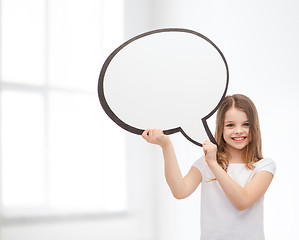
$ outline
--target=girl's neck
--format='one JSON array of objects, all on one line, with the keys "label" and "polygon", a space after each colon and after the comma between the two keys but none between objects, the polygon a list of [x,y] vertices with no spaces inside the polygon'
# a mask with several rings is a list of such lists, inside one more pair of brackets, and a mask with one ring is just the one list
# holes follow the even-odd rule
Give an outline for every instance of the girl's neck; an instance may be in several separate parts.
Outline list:
[{"label": "girl's neck", "polygon": [[243,150],[236,149],[232,148],[228,148],[229,152],[229,162],[230,164],[239,163],[237,164],[241,163],[245,163],[243,157]]}]

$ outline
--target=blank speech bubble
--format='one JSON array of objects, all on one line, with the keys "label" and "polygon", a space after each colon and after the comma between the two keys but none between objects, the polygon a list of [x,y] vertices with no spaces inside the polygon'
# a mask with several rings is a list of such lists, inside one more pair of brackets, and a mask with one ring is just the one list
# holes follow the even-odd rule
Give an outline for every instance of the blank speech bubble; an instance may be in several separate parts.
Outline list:
[{"label": "blank speech bubble", "polygon": [[200,147],[207,138],[216,143],[207,124],[206,120],[215,113],[226,94],[229,76],[227,63],[221,51],[211,40],[199,33],[186,29],[169,28],[146,32],[127,41],[112,52],[106,60],[101,70],[98,85],[98,92],[101,105],[109,117],[118,125],[129,132],[141,135],[146,128],[158,128],[163,130],[165,134],[180,132],[189,140]]}]

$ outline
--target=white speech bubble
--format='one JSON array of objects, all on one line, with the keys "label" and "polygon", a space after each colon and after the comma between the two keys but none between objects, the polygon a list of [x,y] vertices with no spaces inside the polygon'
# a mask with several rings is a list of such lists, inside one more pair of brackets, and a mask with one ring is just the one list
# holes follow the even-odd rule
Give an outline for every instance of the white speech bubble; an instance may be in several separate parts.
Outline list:
[{"label": "white speech bubble", "polygon": [[215,140],[209,129],[206,121],[218,108],[226,94],[228,83],[228,68],[225,58],[217,46],[210,40],[201,34],[187,29],[160,29],[139,35],[125,42],[110,54],[102,68],[99,79],[98,90],[100,102],[107,115],[117,124],[129,132],[140,134],[147,128],[162,128],[165,134],[180,132],[190,141],[200,146],[202,142],[209,138],[215,144]]}]

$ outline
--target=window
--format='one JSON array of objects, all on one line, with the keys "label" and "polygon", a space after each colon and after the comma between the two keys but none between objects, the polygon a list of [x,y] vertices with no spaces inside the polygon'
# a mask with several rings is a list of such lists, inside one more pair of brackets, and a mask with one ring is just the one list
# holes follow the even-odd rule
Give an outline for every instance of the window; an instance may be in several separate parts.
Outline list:
[{"label": "window", "polygon": [[123,41],[123,5],[122,0],[111,1],[107,0],[26,0],[0,0],[1,7],[0,74],[0,102],[1,106],[0,119],[1,179],[0,183],[2,209],[5,216],[34,214],[66,211],[71,212],[95,212],[122,211],[126,209],[126,189],[125,144],[123,131],[106,116],[100,105],[97,94],[97,82],[101,67],[107,55]]}]

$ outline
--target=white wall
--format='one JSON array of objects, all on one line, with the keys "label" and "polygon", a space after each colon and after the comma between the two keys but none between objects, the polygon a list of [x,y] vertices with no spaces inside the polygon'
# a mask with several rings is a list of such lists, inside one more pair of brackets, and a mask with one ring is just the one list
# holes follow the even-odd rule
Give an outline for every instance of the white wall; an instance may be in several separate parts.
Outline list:
[{"label": "white wall", "polygon": [[[255,103],[259,111],[263,140],[263,150],[264,156],[273,158],[277,165],[277,173],[266,195],[265,202],[265,233],[267,239],[297,239],[299,235],[296,229],[295,225],[299,211],[298,202],[298,182],[296,175],[299,165],[296,155],[296,138],[299,132],[297,126],[299,111],[297,105],[299,101],[298,91],[299,87],[298,81],[299,73],[298,63],[299,57],[299,35],[297,30],[299,26],[299,19],[297,15],[299,8],[299,3],[291,0],[281,1],[241,1],[233,0],[225,1],[217,0],[209,1],[155,0],[152,28],[179,27],[193,29],[207,36],[219,47],[226,57],[230,71],[230,80],[228,94],[241,93],[249,96]],[[197,211],[197,200],[183,200],[187,203],[178,203],[170,198],[165,186],[161,181],[161,186],[157,190],[160,195],[158,206],[163,206],[158,214],[164,217],[160,220],[160,239],[182,239],[185,233],[185,239],[196,239],[197,229],[191,229],[198,217],[193,211]],[[179,161],[184,172],[189,168],[192,161],[188,156],[196,155],[196,151],[200,152],[179,136],[174,136],[178,148],[177,152],[181,157]],[[192,212],[190,218],[185,218],[187,212]],[[211,118],[210,125],[214,124]],[[194,231],[193,235],[188,231]]]}]

